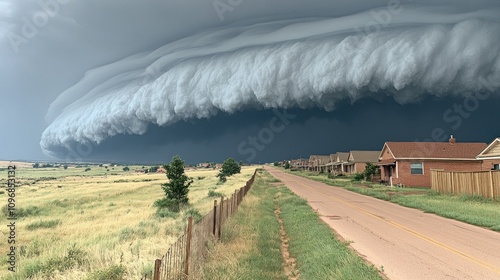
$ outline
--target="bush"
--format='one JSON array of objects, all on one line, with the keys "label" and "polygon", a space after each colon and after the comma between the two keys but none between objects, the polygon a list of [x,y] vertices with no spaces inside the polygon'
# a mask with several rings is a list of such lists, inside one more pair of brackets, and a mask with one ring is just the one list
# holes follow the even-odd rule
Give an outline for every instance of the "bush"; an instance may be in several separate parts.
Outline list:
[{"label": "bush", "polygon": [[180,210],[179,207],[178,203],[174,200],[166,198],[161,198],[163,199],[159,199],[154,202],[154,206],[158,208],[159,209],[166,209],[170,211],[177,212]]},{"label": "bush", "polygon": [[[20,207],[16,207],[15,211],[14,211],[17,218],[27,217],[32,216],[38,216],[41,214],[41,210],[39,207],[33,206],[29,206],[25,208]],[[6,217],[9,216],[10,213],[9,212],[8,205],[6,204],[1,208],[2,212]]]},{"label": "bush", "polygon": [[122,265],[113,265],[111,267],[93,272],[88,279],[89,280],[120,280],[124,279],[126,271],[125,267]]},{"label": "bush", "polygon": [[127,166],[126,165],[123,169],[123,171],[127,172],[130,171],[130,168]]},{"label": "bush", "polygon": [[361,181],[365,178],[365,174],[363,173],[355,173],[353,177],[353,180],[356,181]]},{"label": "bush", "polygon": [[208,197],[222,197],[223,195],[222,193],[218,192],[217,192],[210,190],[208,193]]},{"label": "bush", "polygon": [[195,209],[193,208],[189,208],[184,214],[184,219],[187,220],[189,216],[193,217],[193,221],[196,222],[200,221],[202,218],[201,214]]},{"label": "bush", "polygon": [[83,171],[86,172],[91,171],[91,169],[92,168],[88,167]]},{"label": "bush", "polygon": [[179,213],[177,212],[170,211],[169,209],[165,208],[158,208],[155,214],[157,218],[169,218],[176,219],[179,215]]},{"label": "bush", "polygon": [[50,220],[46,221],[40,221],[28,224],[26,228],[28,229],[26,230],[32,231],[41,228],[53,228],[59,225],[62,222],[59,220]]}]

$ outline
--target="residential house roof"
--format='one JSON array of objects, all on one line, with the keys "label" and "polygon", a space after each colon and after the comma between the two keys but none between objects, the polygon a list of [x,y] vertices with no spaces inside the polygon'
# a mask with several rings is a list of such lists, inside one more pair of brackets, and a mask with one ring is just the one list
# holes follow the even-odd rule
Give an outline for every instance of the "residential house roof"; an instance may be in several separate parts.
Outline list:
[{"label": "residential house roof", "polygon": [[349,162],[354,162],[354,163],[358,162],[367,163],[369,162],[374,163],[378,162],[380,151],[351,151],[349,157]]},{"label": "residential house roof", "polygon": [[487,143],[461,143],[439,142],[386,142],[380,154],[380,159],[386,150],[388,149],[394,159],[432,159],[455,160],[475,160],[478,154],[487,147]]},{"label": "residential house roof", "polygon": [[477,159],[499,159],[500,157],[500,138],[496,138],[493,142],[488,145],[477,157]]}]

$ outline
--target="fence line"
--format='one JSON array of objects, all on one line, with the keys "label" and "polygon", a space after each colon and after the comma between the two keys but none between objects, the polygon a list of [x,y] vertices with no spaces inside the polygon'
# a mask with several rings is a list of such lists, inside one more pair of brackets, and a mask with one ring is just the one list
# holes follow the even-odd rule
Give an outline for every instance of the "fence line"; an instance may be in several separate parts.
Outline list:
[{"label": "fence line", "polygon": [[[212,210],[199,221],[193,224],[193,219],[189,216],[187,226],[184,233],[171,245],[165,254],[161,259],[156,259],[153,274],[153,280],[184,280],[188,279],[190,274],[201,269],[204,261],[207,257],[208,251],[221,237],[222,226],[229,217],[234,214],[253,184],[257,171],[256,169],[251,178],[246,182],[245,186],[238,189],[228,198],[221,197],[220,202],[214,199],[214,206]],[[147,280],[149,276],[145,275],[141,280]]]},{"label": "fence line", "polygon": [[488,198],[494,198],[492,199],[500,198],[500,171],[489,171],[467,172],[453,172],[438,170],[431,170],[431,188],[439,193],[458,194],[479,195]]}]

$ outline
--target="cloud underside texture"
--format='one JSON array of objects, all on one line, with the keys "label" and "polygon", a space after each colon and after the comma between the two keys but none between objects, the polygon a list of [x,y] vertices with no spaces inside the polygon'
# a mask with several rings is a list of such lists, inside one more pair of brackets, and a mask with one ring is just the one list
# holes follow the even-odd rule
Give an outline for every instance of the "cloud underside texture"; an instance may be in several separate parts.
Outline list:
[{"label": "cloud underside texture", "polygon": [[343,100],[355,101],[361,98],[389,96],[402,104],[416,102],[429,95],[440,96],[465,96],[482,91],[498,92],[500,85],[500,24],[489,15],[499,13],[495,11],[461,15],[430,15],[418,10],[392,18],[392,22],[369,26],[363,24],[371,17],[368,12],[348,17],[332,19],[302,19],[261,23],[245,26],[238,25],[204,32],[166,45],[152,52],[138,54],[88,72],[81,81],[60,95],[51,106],[47,118],[50,124],[43,134],[40,145],[46,154],[53,155],[61,147],[69,147],[75,143],[99,143],[117,134],[145,134],[149,124],[164,126],[186,119],[210,118],[220,112],[233,113],[252,108],[319,108],[333,111],[337,103]]}]

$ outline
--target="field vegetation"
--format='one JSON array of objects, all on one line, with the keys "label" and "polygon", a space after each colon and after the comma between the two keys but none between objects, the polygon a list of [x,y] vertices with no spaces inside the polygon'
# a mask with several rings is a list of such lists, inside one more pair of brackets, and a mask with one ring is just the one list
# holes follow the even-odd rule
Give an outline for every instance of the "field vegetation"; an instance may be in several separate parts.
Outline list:
[{"label": "field vegetation", "polygon": [[[216,177],[218,170],[204,169],[187,171],[187,175],[194,179],[189,194],[189,204],[176,213],[165,210],[157,214],[157,208],[153,206],[155,201],[165,196],[161,186],[167,179],[164,173],[136,173],[143,166],[129,166],[129,171],[124,171],[124,166],[108,167],[93,165],[77,167],[71,166],[67,168],[38,168],[24,167],[17,170],[17,180],[19,184],[16,195],[18,220],[16,221],[17,273],[7,273],[7,227],[1,227],[0,252],[0,279],[49,279],[86,279],[138,279],[143,275],[152,273],[154,260],[164,254],[169,245],[185,227],[185,221],[189,215],[200,217],[211,210],[215,196],[232,194],[234,190],[242,187],[251,176],[255,168],[251,167],[243,167],[241,173],[228,178],[227,182],[221,184]],[[0,195],[0,207],[4,213],[0,218],[2,225],[7,222],[5,214],[6,210],[7,194],[3,191]],[[5,185],[7,174],[6,170],[0,184]]]}]

